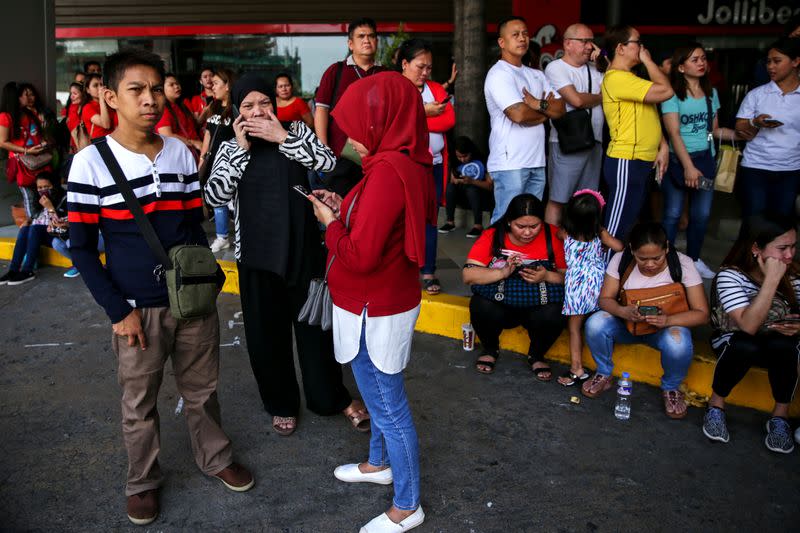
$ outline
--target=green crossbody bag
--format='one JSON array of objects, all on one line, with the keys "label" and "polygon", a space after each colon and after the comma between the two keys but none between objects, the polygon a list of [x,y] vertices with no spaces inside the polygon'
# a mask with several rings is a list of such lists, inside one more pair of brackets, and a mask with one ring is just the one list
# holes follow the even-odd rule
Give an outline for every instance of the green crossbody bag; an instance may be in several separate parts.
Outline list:
[{"label": "green crossbody bag", "polygon": [[156,267],[153,273],[158,282],[163,276],[166,281],[171,313],[174,318],[182,320],[204,317],[216,311],[216,300],[225,280],[225,275],[208,246],[186,244],[173,246],[167,253],[150,223],[104,138],[93,142],[97,148],[135,220],[145,240],[161,264]]}]

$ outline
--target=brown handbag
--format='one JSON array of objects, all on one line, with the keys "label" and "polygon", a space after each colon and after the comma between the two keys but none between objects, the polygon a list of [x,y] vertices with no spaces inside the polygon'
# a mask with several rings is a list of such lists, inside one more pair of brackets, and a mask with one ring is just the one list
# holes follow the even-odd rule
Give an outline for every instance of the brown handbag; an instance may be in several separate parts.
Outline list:
[{"label": "brown handbag", "polygon": [[[654,288],[632,289],[626,290],[622,288],[630,275],[635,266],[635,262],[631,262],[620,280],[620,289],[618,301],[622,306],[633,305],[657,306],[660,310],[661,314],[672,315],[690,310],[683,283],[677,282]],[[626,321],[626,326],[629,332],[636,336],[651,334],[660,330],[656,327],[645,322],[638,322]]]}]

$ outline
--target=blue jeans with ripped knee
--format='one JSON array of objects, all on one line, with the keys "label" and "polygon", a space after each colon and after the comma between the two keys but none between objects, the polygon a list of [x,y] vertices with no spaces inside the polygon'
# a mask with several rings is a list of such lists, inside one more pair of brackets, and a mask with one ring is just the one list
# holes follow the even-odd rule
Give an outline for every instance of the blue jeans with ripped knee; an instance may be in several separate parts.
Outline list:
[{"label": "blue jeans with ripped knee", "polygon": [[624,344],[645,344],[661,352],[661,363],[664,370],[661,385],[662,390],[677,390],[687,374],[693,355],[693,344],[690,330],[686,327],[672,326],[652,334],[635,336],[628,331],[623,320],[604,311],[598,311],[587,319],[585,325],[586,342],[597,365],[597,372],[602,375],[611,376],[613,369],[613,350],[615,343]]}]

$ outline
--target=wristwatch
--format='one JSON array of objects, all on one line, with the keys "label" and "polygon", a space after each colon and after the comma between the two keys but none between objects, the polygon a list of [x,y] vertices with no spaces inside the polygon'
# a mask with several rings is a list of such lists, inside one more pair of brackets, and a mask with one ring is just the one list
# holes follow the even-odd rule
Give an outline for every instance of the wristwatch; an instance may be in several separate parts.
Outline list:
[{"label": "wristwatch", "polygon": [[538,110],[541,112],[546,112],[549,106],[549,102],[545,99],[540,99],[539,102],[540,109]]}]

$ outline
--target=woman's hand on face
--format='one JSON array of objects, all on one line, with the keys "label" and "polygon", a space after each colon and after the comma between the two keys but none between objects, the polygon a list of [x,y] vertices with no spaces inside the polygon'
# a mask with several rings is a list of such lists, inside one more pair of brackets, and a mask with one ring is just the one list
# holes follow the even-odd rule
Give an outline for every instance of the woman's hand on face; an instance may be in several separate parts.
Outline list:
[{"label": "woman's hand on face", "polygon": [[268,109],[264,118],[258,117],[254,117],[244,122],[244,131],[252,136],[257,137],[269,142],[278,143],[283,143],[288,134],[272,111]]},{"label": "woman's hand on face", "polygon": [[233,122],[233,127],[237,143],[244,151],[249,151],[250,147],[250,143],[246,136],[246,133],[244,127],[244,119],[243,115],[239,115]]},{"label": "woman's hand on face", "polygon": [[441,115],[444,111],[448,103],[431,102],[424,104],[425,113],[427,117],[435,117]]},{"label": "woman's hand on face", "polygon": [[312,194],[308,196],[313,205],[314,214],[318,221],[326,227],[331,223],[337,219],[337,217],[333,210],[325,203]]},{"label": "woman's hand on face", "polygon": [[643,316],[643,321],[660,329],[664,329],[667,325],[667,315],[659,314],[657,315],[651,315]]},{"label": "woman's hand on face", "polygon": [[693,166],[684,169],[684,175],[685,185],[690,188],[697,189],[699,188],[699,181],[703,174],[698,169]]},{"label": "woman's hand on face", "polygon": [[757,258],[758,265],[764,275],[766,281],[768,279],[776,282],[780,280],[784,275],[787,269],[787,265],[778,259],[771,257],[763,258],[759,255]]},{"label": "woman's hand on face", "polygon": [[524,268],[519,271],[521,279],[531,284],[544,282],[547,271],[544,267],[540,266]]},{"label": "woman's hand on face", "polygon": [[52,210],[53,206],[51,201],[48,197],[44,196],[40,196],[39,201],[40,205],[44,207],[45,209]]}]

